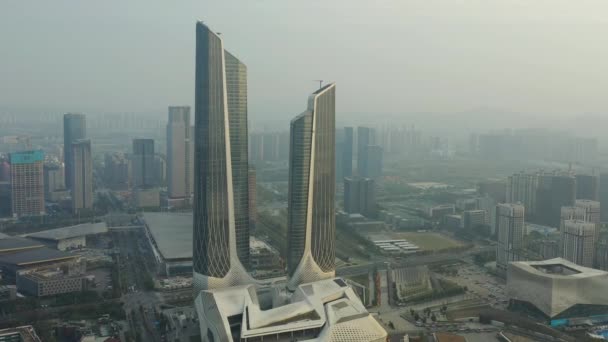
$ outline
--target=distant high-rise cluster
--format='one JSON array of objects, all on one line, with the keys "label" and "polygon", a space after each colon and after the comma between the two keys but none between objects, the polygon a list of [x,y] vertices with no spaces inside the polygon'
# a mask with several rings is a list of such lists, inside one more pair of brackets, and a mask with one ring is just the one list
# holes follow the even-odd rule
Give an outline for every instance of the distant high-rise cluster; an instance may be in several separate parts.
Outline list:
[{"label": "distant high-rise cluster", "polygon": [[249,155],[250,159],[253,163],[266,162],[286,161],[289,156],[289,132],[285,131],[286,132],[252,132],[249,137]]},{"label": "distant high-rise cluster", "polygon": [[596,161],[598,156],[598,142],[596,138],[582,137],[576,137],[549,131],[531,131],[524,130],[520,131],[513,131],[475,135],[471,137],[471,145],[470,150],[481,159],[490,160],[546,160],[563,162],[586,163],[591,163]]}]

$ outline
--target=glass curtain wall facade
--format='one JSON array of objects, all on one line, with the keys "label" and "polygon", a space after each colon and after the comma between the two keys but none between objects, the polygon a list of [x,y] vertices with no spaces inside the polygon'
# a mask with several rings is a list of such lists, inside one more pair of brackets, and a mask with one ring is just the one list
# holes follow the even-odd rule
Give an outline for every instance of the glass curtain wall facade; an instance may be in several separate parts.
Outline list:
[{"label": "glass curtain wall facade", "polygon": [[194,208],[194,235],[193,248],[194,286],[195,293],[200,290],[237,285],[249,282],[250,278],[245,268],[249,258],[248,202],[247,125],[246,114],[246,68],[233,56],[225,53],[221,38],[200,21],[196,27],[195,113],[195,175]]},{"label": "glass curtain wall facade", "polygon": [[335,84],[329,84],[309,96],[308,110],[293,119],[291,125],[289,191],[288,208],[288,258],[287,263],[290,280],[289,287],[294,288],[299,284],[333,277],[335,273]]}]

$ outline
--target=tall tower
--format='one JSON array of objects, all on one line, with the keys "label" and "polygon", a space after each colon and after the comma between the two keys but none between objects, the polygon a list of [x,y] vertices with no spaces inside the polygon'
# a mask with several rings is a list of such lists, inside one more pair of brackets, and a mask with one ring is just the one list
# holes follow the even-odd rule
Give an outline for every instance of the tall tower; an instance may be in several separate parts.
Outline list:
[{"label": "tall tower", "polygon": [[195,114],[195,168],[193,260],[194,276],[194,291],[249,283],[251,279],[246,270],[249,260],[248,168],[247,153],[247,105],[246,66],[233,56],[224,50],[222,39],[202,22],[198,22],[196,26]]},{"label": "tall tower", "polygon": [[146,188],[154,185],[155,181],[154,141],[153,139],[133,139],[132,171],[133,183],[134,187],[139,188]]},{"label": "tall tower", "polygon": [[71,153],[73,160],[71,173],[70,171],[72,188],[71,192],[72,196],[72,208],[74,213],[77,213],[80,209],[93,209],[93,174],[91,150],[91,145],[89,140],[75,140],[71,146]]},{"label": "tall tower", "polygon": [[524,247],[524,237],[525,233],[524,224],[524,205],[516,204],[504,203],[506,204],[498,204],[496,208],[496,224],[498,237],[497,252],[497,269],[506,273],[508,263],[514,261],[519,261],[521,257],[521,252]]},{"label": "tall tower", "polygon": [[12,213],[15,217],[43,215],[45,211],[44,184],[43,171],[44,153],[42,150],[18,152],[9,154],[11,184],[11,201]]},{"label": "tall tower", "polygon": [[300,284],[333,277],[335,273],[335,84],[329,84],[318,90],[309,97],[307,110],[291,121],[291,134],[289,172],[288,216],[288,248],[287,265],[290,278],[289,287],[293,289]]},{"label": "tall tower", "polygon": [[63,118],[64,136],[64,153],[65,175],[65,184],[67,189],[72,189],[71,178],[72,180],[71,172],[73,168],[72,145],[74,141],[86,138],[86,119],[85,115],[77,113],[66,113]]},{"label": "tall tower", "polygon": [[168,108],[167,141],[167,172],[168,194],[169,198],[184,198],[189,199],[192,192],[192,171],[193,161],[191,157],[193,149],[193,141],[192,132],[190,124],[190,107],[186,106],[173,106]]}]

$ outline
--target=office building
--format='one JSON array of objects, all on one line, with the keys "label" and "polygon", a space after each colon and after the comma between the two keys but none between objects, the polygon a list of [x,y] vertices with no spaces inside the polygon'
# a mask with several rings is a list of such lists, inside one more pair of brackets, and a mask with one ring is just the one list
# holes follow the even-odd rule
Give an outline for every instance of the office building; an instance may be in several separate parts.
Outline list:
[{"label": "office building", "polygon": [[168,113],[169,115],[169,121],[167,125],[167,174],[168,196],[171,198],[185,198],[189,200],[192,192],[194,175],[193,169],[194,163],[194,148],[193,144],[194,140],[192,135],[193,131],[190,124],[190,107],[186,106],[176,107],[169,107]]},{"label": "office building", "polygon": [[595,224],[589,222],[574,220],[568,220],[564,222],[564,229],[562,233],[562,244],[563,258],[579,265],[587,267],[593,267],[595,252],[595,247],[594,243],[595,239],[595,232],[596,228]]},{"label": "office building", "polygon": [[250,231],[254,231],[256,226],[257,220],[257,207],[256,200],[257,196],[256,195],[257,189],[256,172],[255,168],[251,167],[250,166],[248,175],[249,199],[248,197],[249,203],[249,219]]},{"label": "office building", "polygon": [[506,188],[506,203],[521,203],[525,208],[526,214],[529,218],[533,218],[536,213],[536,199],[538,187],[538,181],[539,175],[535,173],[529,174],[521,172],[508,177]]},{"label": "office building", "polygon": [[428,211],[428,218],[435,220],[437,220],[441,219],[445,216],[447,215],[451,215],[455,214],[455,206],[452,204],[445,204],[441,205],[435,206],[428,208],[427,213]]},{"label": "office building", "polygon": [[544,174],[539,177],[538,187],[536,199],[536,214],[535,219],[536,223],[554,227],[559,227],[560,223],[560,219],[561,207],[566,206],[574,206],[576,197],[576,180],[574,176],[567,174],[562,174],[557,173],[553,174]]},{"label": "office building", "polygon": [[156,178],[155,165],[154,139],[133,139],[133,152],[131,161],[132,163],[132,180],[134,188],[145,188],[154,186]]},{"label": "office building", "polygon": [[470,230],[482,226],[486,225],[486,210],[468,210],[463,212],[462,219],[463,217],[463,224],[464,228]]},{"label": "office building", "polygon": [[354,132],[353,127],[344,127],[343,131],[342,150],[342,155],[338,157],[342,159],[341,165],[342,169],[341,178],[347,177],[351,177],[353,174],[353,158],[354,136]]},{"label": "office building", "polygon": [[45,196],[48,201],[52,197],[52,193],[58,190],[65,190],[65,178],[63,165],[57,164],[45,164],[43,168],[44,178]]},{"label": "office building", "polygon": [[156,154],[154,157],[154,179],[153,184],[156,186],[165,186],[167,181],[166,162],[165,157],[162,155]]},{"label": "office building", "polygon": [[43,170],[44,154],[40,149],[34,151],[30,151],[10,153],[9,156],[11,183],[11,201],[12,215],[15,217],[43,215],[45,213],[44,182]]},{"label": "office building", "polygon": [[113,153],[104,155],[105,166],[104,164],[104,178],[107,185],[110,189],[117,190],[127,190],[130,186],[129,180],[130,176],[130,167],[128,158],[122,153]]},{"label": "office building", "polygon": [[375,217],[377,211],[377,207],[375,193],[375,187],[374,180],[369,178],[349,177],[344,178],[344,211],[352,215],[357,213],[368,217]]},{"label": "office building", "polygon": [[195,103],[195,158],[194,217],[193,284],[196,294],[204,289],[219,288],[247,283],[251,280],[246,270],[249,263],[249,222],[247,136],[247,84],[246,66],[231,54],[224,50],[222,38],[201,22],[197,22],[196,29]]},{"label": "office building", "polygon": [[591,175],[579,174],[575,175],[576,181],[576,199],[584,199],[596,201],[599,201],[600,183],[599,176]]},{"label": "office building", "polygon": [[73,178],[71,174],[73,168],[72,147],[72,143],[77,140],[86,139],[86,117],[82,114],[72,113],[64,114],[63,120],[64,150],[65,183],[67,189],[72,190],[72,184],[70,183]]},{"label": "office building", "polygon": [[77,140],[72,143],[71,147],[72,169],[70,173],[72,187],[71,191],[72,199],[72,208],[74,213],[76,213],[83,209],[93,209],[93,173],[91,149],[91,145],[89,140]]},{"label": "office building", "polygon": [[331,278],[335,275],[335,121],[335,84],[328,84],[315,92],[309,97],[307,110],[291,121],[291,132],[288,203],[288,245],[287,268],[290,279],[290,288],[294,289],[298,284]]},{"label": "office building", "polygon": [[359,176],[364,177],[368,177],[367,173],[368,167],[368,155],[367,146],[375,144],[375,133],[374,129],[366,127],[357,127],[357,171]]},{"label": "office building", "polygon": [[524,237],[525,233],[524,224],[524,216],[525,210],[523,205],[517,204],[506,203],[504,204],[498,204],[496,208],[496,225],[498,238],[497,251],[497,269],[502,272],[506,272],[508,263],[514,261],[520,260],[524,244]]}]

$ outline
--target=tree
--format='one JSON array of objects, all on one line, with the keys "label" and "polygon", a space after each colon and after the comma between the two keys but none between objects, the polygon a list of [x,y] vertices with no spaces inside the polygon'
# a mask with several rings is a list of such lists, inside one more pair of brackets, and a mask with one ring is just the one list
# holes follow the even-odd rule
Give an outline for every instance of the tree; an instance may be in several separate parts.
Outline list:
[{"label": "tree", "polygon": [[436,322],[437,318],[434,313],[433,315],[432,313],[431,317],[430,317],[433,322]]},{"label": "tree", "polygon": [[415,321],[419,321],[421,317],[420,317],[418,313],[415,313],[414,316]]}]

